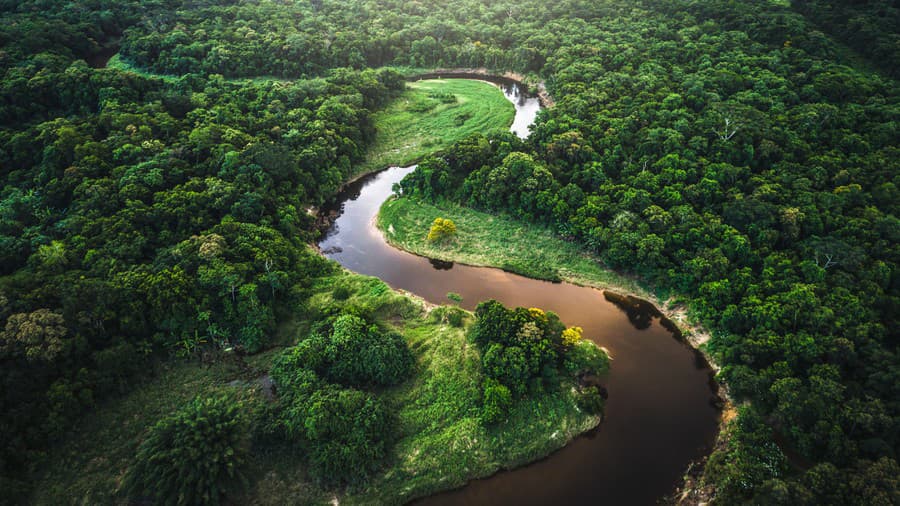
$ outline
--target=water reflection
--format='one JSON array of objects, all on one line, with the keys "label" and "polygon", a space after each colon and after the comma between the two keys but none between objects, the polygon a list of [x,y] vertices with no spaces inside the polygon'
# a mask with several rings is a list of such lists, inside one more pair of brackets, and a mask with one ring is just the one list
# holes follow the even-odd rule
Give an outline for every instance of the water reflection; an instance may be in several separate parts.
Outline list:
[{"label": "water reflection", "polygon": [[435,270],[450,270],[454,267],[454,262],[450,261],[446,261],[435,259],[429,259],[429,261]]},{"label": "water reflection", "polygon": [[653,322],[653,318],[662,318],[661,312],[654,306],[648,302],[630,295],[623,295],[608,291],[604,291],[604,298],[609,301],[621,310],[627,315],[629,321],[636,329],[641,330],[649,328]]}]

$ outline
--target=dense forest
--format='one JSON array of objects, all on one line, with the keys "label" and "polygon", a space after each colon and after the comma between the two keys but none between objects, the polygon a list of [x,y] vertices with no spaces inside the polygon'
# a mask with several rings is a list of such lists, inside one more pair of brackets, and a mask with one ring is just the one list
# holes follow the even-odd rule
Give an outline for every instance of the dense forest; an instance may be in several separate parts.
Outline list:
[{"label": "dense forest", "polygon": [[[661,292],[679,296],[714,334],[707,350],[722,367],[719,377],[740,407],[726,442],[709,458],[704,477],[721,504],[895,504],[900,501],[900,363],[897,328],[900,311],[900,141],[900,90],[895,80],[900,52],[900,10],[890,2],[822,0],[789,2],[752,0],[559,1],[195,0],[120,1],[0,0],[0,412],[0,501],[25,502],[51,446],[66,438],[73,423],[103,401],[123,394],[162,361],[191,357],[211,343],[249,355],[271,347],[291,307],[302,306],[314,281],[337,269],[307,246],[316,235],[308,208],[322,204],[351,176],[374,136],[371,115],[404,89],[404,73],[413,68],[476,67],[523,73],[544,80],[557,105],[541,114],[527,142],[476,135],[426,160],[402,185],[404,194],[436,202],[450,201],[543,224]],[[374,399],[346,384],[400,381],[408,366],[401,346],[388,378],[340,370],[338,356],[314,366],[291,350],[272,373],[276,382],[307,385],[309,395],[282,400],[359,410],[369,458],[378,459],[386,415]],[[231,419],[232,408],[216,400],[196,403],[160,422],[160,438],[206,413]],[[317,342],[326,348],[343,325],[392,349],[397,339],[348,316],[319,326]],[[313,442],[326,430],[301,420],[302,430],[273,415],[278,431],[298,430]],[[491,398],[510,396],[498,365]],[[333,475],[326,440],[319,456],[322,476]],[[134,490],[151,489],[152,483],[132,482]]]}]

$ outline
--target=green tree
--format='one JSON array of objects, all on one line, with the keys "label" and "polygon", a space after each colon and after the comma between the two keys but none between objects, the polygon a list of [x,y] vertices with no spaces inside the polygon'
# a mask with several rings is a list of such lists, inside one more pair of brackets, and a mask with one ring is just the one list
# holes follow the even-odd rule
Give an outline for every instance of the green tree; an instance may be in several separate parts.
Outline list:
[{"label": "green tree", "polygon": [[59,313],[46,309],[39,309],[30,313],[20,313],[9,316],[4,331],[0,333],[0,351],[7,355],[16,356],[24,356],[29,362],[52,363],[66,351],[68,333],[63,316]]},{"label": "green tree", "polygon": [[150,497],[155,503],[184,505],[197,504],[220,504],[223,496],[246,482],[241,471],[248,450],[249,440],[248,426],[243,414],[244,406],[224,396],[208,398],[196,398],[173,414],[161,420],[151,428],[141,443],[125,477],[125,489],[133,498]]}]

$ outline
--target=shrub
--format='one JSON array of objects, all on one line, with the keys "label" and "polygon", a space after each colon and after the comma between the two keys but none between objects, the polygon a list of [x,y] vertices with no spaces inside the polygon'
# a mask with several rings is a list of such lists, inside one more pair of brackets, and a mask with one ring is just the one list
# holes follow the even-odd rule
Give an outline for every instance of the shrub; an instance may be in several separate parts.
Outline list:
[{"label": "shrub", "polygon": [[430,111],[438,105],[438,101],[433,99],[423,98],[414,99],[409,105],[408,103],[407,109],[412,112],[421,113],[425,113]]},{"label": "shrub", "polygon": [[442,242],[456,235],[457,230],[455,223],[451,220],[438,217],[433,222],[428,233],[426,240],[429,242]]},{"label": "shrub", "polygon": [[221,497],[233,483],[245,481],[240,471],[248,445],[248,426],[241,412],[242,406],[225,397],[196,398],[172,415],[161,420],[149,430],[147,437],[140,443],[136,456],[125,476],[125,490],[131,495],[151,498],[155,503],[184,505],[193,504],[219,504]]},{"label": "shrub", "polygon": [[431,311],[431,319],[436,322],[453,326],[458,328],[463,326],[466,316],[466,312],[458,307],[450,306],[441,306]]},{"label": "shrub", "polygon": [[447,322],[452,326],[458,328],[462,326],[464,321],[465,315],[464,311],[457,308],[450,308],[446,313]]},{"label": "shrub", "polygon": [[444,104],[452,104],[457,103],[458,100],[455,94],[448,92],[433,91],[428,94],[429,98],[437,100]]},{"label": "shrub", "polygon": [[270,370],[270,374],[276,386],[279,390],[291,388],[296,374],[298,370],[305,369],[316,372],[322,371],[326,366],[326,352],[327,340],[320,335],[315,333],[295,346],[284,350],[274,361]]},{"label": "shrub", "polygon": [[385,459],[388,435],[391,431],[387,413],[380,400],[370,394],[352,389],[343,389],[334,385],[330,385],[313,393],[306,402],[298,403],[288,413],[294,418],[288,422],[298,429],[292,433],[304,436],[308,443],[310,464],[313,474],[322,481],[334,484],[362,482]]},{"label": "shrub", "polygon": [[509,389],[504,385],[493,379],[489,378],[484,381],[483,398],[483,404],[481,418],[484,424],[493,424],[498,422],[505,418],[512,403],[512,395]]},{"label": "shrub", "polygon": [[349,298],[351,294],[350,288],[345,287],[341,286],[335,288],[332,293],[333,300],[345,300]]},{"label": "shrub", "polygon": [[600,374],[604,372],[608,369],[609,361],[607,354],[593,343],[589,341],[581,340],[571,347],[565,355],[564,364],[566,371],[572,374],[584,372],[588,372],[596,374]]},{"label": "shrub", "polygon": [[396,384],[408,377],[412,370],[414,360],[403,338],[395,333],[382,332],[374,325],[367,325],[364,319],[351,315],[342,315],[334,321],[332,334],[325,349],[329,362],[326,373],[329,379],[342,384],[357,385],[373,384],[384,385]]}]

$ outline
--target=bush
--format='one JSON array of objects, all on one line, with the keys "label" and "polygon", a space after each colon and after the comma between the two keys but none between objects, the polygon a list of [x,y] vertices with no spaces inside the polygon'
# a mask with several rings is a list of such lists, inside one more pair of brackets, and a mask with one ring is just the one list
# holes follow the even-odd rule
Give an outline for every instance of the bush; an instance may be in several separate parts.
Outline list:
[{"label": "bush", "polygon": [[314,392],[305,402],[298,398],[293,407],[286,411],[286,424],[290,427],[289,434],[302,437],[308,444],[311,471],[321,481],[332,484],[359,483],[380,465],[386,455],[388,435],[391,431],[388,416],[381,401],[372,395],[353,389],[343,389],[333,384]]},{"label": "bush", "polygon": [[332,294],[333,300],[345,300],[349,298],[351,294],[351,292],[349,288],[341,286],[342,287],[337,287],[333,290]]},{"label": "bush", "polygon": [[585,340],[581,340],[571,347],[565,355],[564,363],[565,371],[571,374],[586,373],[600,374],[608,370],[609,360],[608,355],[601,349],[592,342]]},{"label": "bush", "polygon": [[448,92],[433,91],[428,94],[429,98],[437,100],[444,104],[453,104],[459,102],[455,94]]},{"label": "bush", "polygon": [[506,416],[512,403],[512,395],[510,391],[507,387],[495,380],[489,378],[484,381],[483,400],[483,404],[481,418],[483,423],[488,424],[493,424],[505,419]]},{"label": "bush", "polygon": [[326,353],[327,340],[314,332],[310,337],[294,346],[283,351],[274,361],[270,370],[270,374],[277,388],[281,390],[291,388],[297,371],[304,369],[314,372],[319,372],[325,369],[327,360]]},{"label": "bush", "polygon": [[151,428],[147,436],[141,443],[125,478],[125,489],[129,495],[151,498],[155,503],[184,505],[195,504],[219,504],[221,497],[233,483],[245,481],[239,469],[243,463],[249,441],[247,423],[242,414],[242,406],[225,397],[196,398],[172,415],[163,419]]},{"label": "bush", "polygon": [[426,240],[429,242],[442,242],[456,235],[457,230],[455,223],[451,220],[438,217],[433,222],[428,233]]},{"label": "bush", "polygon": [[335,320],[332,333],[326,348],[326,355],[329,361],[325,375],[331,380],[342,384],[355,385],[375,384],[380,385],[394,385],[407,378],[411,372],[414,360],[403,338],[395,333],[383,333],[374,325],[367,325],[363,319],[352,315],[342,315]]},{"label": "bush", "polygon": [[466,312],[458,307],[446,306],[442,306],[434,309],[431,313],[431,320],[443,324],[448,324],[454,327],[458,328],[463,326],[466,316]]}]

